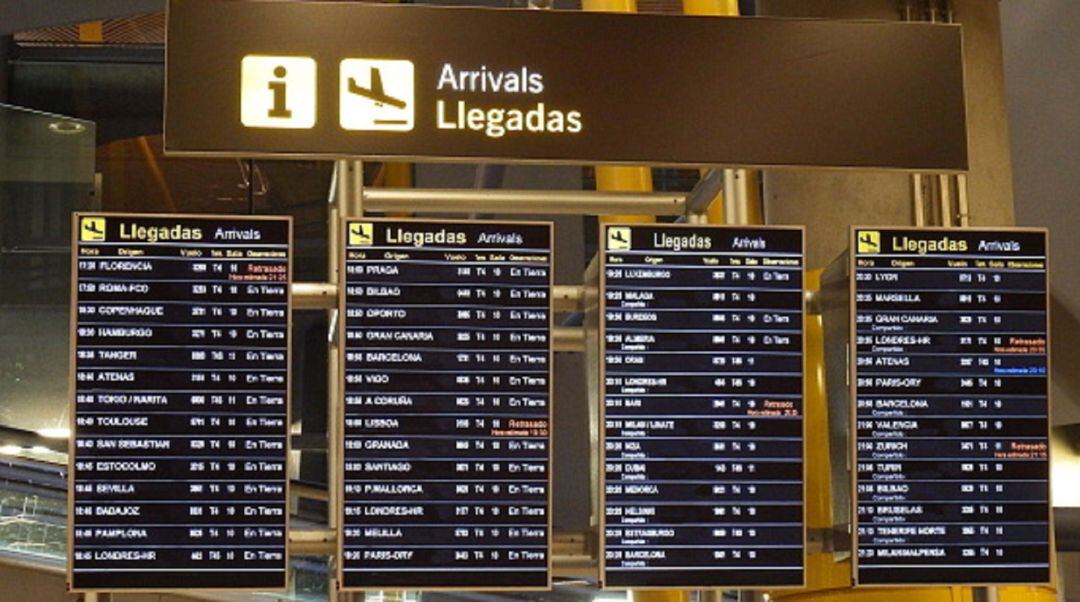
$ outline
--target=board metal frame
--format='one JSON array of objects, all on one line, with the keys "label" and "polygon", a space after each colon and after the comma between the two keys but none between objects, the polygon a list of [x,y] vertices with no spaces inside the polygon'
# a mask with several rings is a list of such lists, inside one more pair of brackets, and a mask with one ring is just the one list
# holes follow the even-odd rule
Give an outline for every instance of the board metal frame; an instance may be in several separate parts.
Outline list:
[{"label": "board metal frame", "polygon": [[79,225],[82,217],[102,217],[107,219],[220,220],[285,221],[287,225],[287,280],[284,284],[286,288],[286,373],[285,398],[284,501],[285,499],[283,581],[280,589],[267,589],[246,587],[196,588],[195,591],[204,593],[265,591],[272,592],[286,592],[289,588],[291,552],[290,539],[291,503],[289,460],[292,451],[290,429],[292,421],[291,405],[292,371],[292,318],[293,300],[292,289],[294,261],[293,216],[195,213],[191,214],[173,213],[164,214],[92,211],[94,212],[73,212],[71,216],[71,243],[69,320],[68,423],[70,434],[68,438],[67,489],[67,541],[65,578],[66,590],[70,593],[100,594],[111,593],[190,593],[193,588],[181,586],[174,588],[124,588],[118,589],[73,587],[73,580],[75,481],[74,477],[76,418],[76,367],[78,308],[78,295]]},{"label": "board metal frame", "polygon": [[[353,222],[470,225],[535,226],[546,226],[548,230],[548,324],[547,351],[548,395],[547,399],[548,419],[547,485],[546,492],[547,540],[547,586],[516,587],[512,586],[425,586],[422,591],[437,592],[471,591],[475,592],[550,591],[553,587],[553,571],[552,548],[553,541],[552,488],[554,481],[554,439],[552,427],[554,423],[554,353],[552,337],[554,326],[554,309],[552,295],[555,262],[554,233],[554,222],[538,220],[483,220],[347,216],[339,219],[338,230],[339,241],[338,262],[339,278],[337,310],[338,316],[335,334],[339,343],[337,361],[339,375],[341,416],[328,453],[339,454],[338,470],[330,477],[337,480],[339,491],[344,492],[345,471],[344,454],[345,431],[344,408],[346,365],[346,302],[348,246],[348,225]],[[403,591],[400,586],[383,587],[375,586],[347,587],[343,586],[344,566],[344,496],[339,507],[329,509],[338,515],[336,539],[337,565],[332,574],[336,581],[336,591],[347,593],[354,592]]]},{"label": "board metal frame", "polygon": [[1053,453],[1050,445],[1051,411],[1051,388],[1050,285],[1049,229],[1044,227],[978,227],[916,226],[878,226],[852,225],[849,230],[848,265],[849,282],[848,287],[849,319],[848,360],[849,418],[848,457],[851,493],[849,499],[851,518],[851,577],[853,586],[863,589],[887,589],[921,587],[949,587],[1048,586],[1053,586],[1053,576],[1057,573],[1056,548],[1052,496],[1048,494],[1048,535],[1049,553],[1048,580],[1044,582],[949,582],[933,583],[911,582],[881,583],[858,583],[858,499],[857,484],[858,480],[857,461],[857,358],[856,307],[857,231],[864,230],[958,233],[1042,233],[1044,240],[1044,274],[1046,311],[1045,316],[1047,348],[1046,358],[1047,364],[1046,384],[1047,428],[1048,449],[1046,462],[1048,469],[1047,484],[1050,484],[1050,467]]},{"label": "board metal frame", "polygon": [[802,426],[802,516],[803,538],[802,554],[803,560],[801,584],[787,585],[776,585],[756,583],[724,584],[713,586],[724,589],[768,589],[772,591],[787,591],[805,589],[808,583],[807,549],[808,545],[806,491],[807,469],[806,446],[806,422],[807,384],[805,359],[807,350],[806,331],[807,310],[806,287],[806,226],[664,223],[605,222],[601,224],[598,234],[599,280],[598,330],[599,358],[599,435],[598,442],[600,472],[593,477],[599,480],[598,580],[603,591],[657,591],[679,589],[703,589],[702,585],[665,585],[645,586],[641,585],[609,586],[604,579],[606,572],[606,474],[605,467],[607,459],[606,446],[606,361],[605,357],[606,323],[606,291],[607,245],[606,228],[614,226],[628,227],[632,229],[672,228],[732,230],[786,230],[799,231],[801,241],[800,272],[801,276],[800,290],[804,292],[801,303],[802,317],[801,325],[802,381],[802,397],[800,405],[800,415]]}]

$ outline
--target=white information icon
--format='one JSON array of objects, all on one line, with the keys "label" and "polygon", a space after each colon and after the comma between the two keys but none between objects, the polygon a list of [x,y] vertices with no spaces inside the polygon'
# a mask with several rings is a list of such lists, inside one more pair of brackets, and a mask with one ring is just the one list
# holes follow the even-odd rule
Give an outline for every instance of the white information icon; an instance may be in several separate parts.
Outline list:
[{"label": "white information icon", "polygon": [[245,127],[258,128],[307,129],[313,128],[316,122],[316,61],[310,57],[249,55],[243,58],[241,69],[241,121]]},{"label": "white information icon", "polygon": [[415,105],[414,90],[414,65],[410,60],[388,59],[357,59],[342,59],[340,66],[340,125],[344,130],[365,131],[411,131],[414,126]]}]

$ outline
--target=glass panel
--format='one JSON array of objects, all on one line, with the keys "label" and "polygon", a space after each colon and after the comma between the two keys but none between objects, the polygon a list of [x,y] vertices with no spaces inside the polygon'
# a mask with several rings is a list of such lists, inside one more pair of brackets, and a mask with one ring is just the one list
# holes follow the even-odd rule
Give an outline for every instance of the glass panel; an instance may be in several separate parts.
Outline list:
[{"label": "glass panel", "polygon": [[[0,427],[32,432],[66,427],[67,416],[68,350],[68,294],[70,285],[69,222],[71,211],[94,208],[95,123],[0,104]],[[0,440],[0,445],[19,445],[24,441]]]},{"label": "glass panel", "polygon": [[69,222],[71,211],[94,208],[95,123],[0,104],[0,552],[50,563],[62,563],[66,544],[66,448],[68,361],[68,297],[70,285]]},{"label": "glass panel", "polygon": [[26,454],[0,455],[0,553],[53,563],[62,563],[65,555],[66,537],[66,467],[34,461],[26,458]]},{"label": "glass panel", "polygon": [[[69,220],[72,210],[153,212],[291,214],[295,220],[294,280],[319,282],[326,279],[327,194],[332,164],[326,161],[245,161],[214,159],[183,159],[162,156],[159,135],[116,140],[95,149],[96,124],[0,105],[0,555],[56,565],[64,562],[66,541],[66,437],[67,413],[70,262]],[[293,316],[293,429],[297,439],[293,482],[325,489],[325,474],[326,384],[325,380],[327,317],[324,311],[296,311]],[[592,602],[599,594],[588,581],[561,582],[554,593],[375,593],[355,598],[381,602],[558,600]],[[291,561],[290,594],[215,594],[220,600],[329,600],[330,559],[326,557],[294,557]],[[293,505],[292,526],[297,529],[325,528],[326,503],[306,499]],[[622,595],[604,596],[605,602],[623,602]]]},{"label": "glass panel", "polygon": [[[66,554],[66,466],[56,464],[57,459],[40,450],[18,450],[0,447],[0,556],[32,561],[39,564],[63,565]],[[328,557],[294,557],[290,563],[290,576],[291,592],[284,594],[218,594],[217,599],[228,601],[269,600],[282,601],[322,601],[328,599]],[[294,528],[316,528],[317,525],[294,520]]]}]

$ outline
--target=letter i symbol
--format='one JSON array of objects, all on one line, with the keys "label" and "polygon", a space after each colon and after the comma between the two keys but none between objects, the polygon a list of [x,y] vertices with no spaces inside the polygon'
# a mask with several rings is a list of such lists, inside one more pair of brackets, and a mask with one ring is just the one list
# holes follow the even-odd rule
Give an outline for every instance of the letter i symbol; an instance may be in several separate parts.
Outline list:
[{"label": "letter i symbol", "polygon": [[287,76],[287,69],[283,66],[279,65],[274,69],[273,74],[280,81],[269,81],[268,86],[273,94],[273,106],[268,113],[268,117],[279,118],[290,118],[293,112],[286,107],[286,91],[287,83],[281,80]]},{"label": "letter i symbol", "polygon": [[316,124],[317,65],[312,57],[246,55],[241,62],[240,119],[245,127],[258,128],[312,129]]}]

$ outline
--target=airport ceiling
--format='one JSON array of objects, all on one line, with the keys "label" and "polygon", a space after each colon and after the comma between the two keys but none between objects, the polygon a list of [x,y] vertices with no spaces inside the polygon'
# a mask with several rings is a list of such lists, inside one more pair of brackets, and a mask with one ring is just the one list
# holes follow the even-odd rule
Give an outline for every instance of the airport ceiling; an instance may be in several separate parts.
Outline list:
[{"label": "airport ceiling", "polygon": [[6,0],[0,3],[0,35],[7,35],[40,28],[157,12],[164,11],[165,0],[52,0],[45,2],[38,0]]},{"label": "airport ceiling", "polygon": [[[6,0],[0,3],[0,35],[14,35],[21,41],[59,43],[78,42],[77,23],[105,20],[105,43],[128,44],[164,43],[164,10],[167,0],[52,0],[45,2],[38,0]],[[681,0],[638,0],[639,12],[678,14],[682,12]],[[528,0],[518,0],[461,2],[453,0],[423,2],[433,4],[501,6],[525,6]],[[555,7],[561,9],[580,9],[580,0],[556,0]],[[748,10],[754,2],[744,2]]]}]

